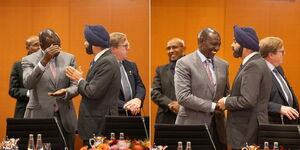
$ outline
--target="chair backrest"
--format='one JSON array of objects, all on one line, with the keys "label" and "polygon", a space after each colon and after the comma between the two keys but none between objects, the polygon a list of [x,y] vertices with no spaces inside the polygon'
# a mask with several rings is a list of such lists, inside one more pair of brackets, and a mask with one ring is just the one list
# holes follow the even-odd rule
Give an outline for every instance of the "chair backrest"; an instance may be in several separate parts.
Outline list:
[{"label": "chair backrest", "polygon": [[110,137],[110,133],[113,132],[115,133],[115,138],[118,139],[119,137],[119,133],[123,132],[125,137],[125,138],[136,139],[148,139],[149,127],[149,117],[147,116],[105,116],[105,126],[103,134],[105,136],[108,138]]},{"label": "chair backrest", "polygon": [[277,142],[285,148],[285,149],[290,148],[300,148],[300,126],[298,125],[291,125],[271,124],[260,124],[259,127],[258,142],[258,146],[259,144],[262,148],[264,142],[269,142],[270,147],[272,148],[274,142]]},{"label": "chair backrest", "polygon": [[199,150],[215,150],[215,146],[209,132],[207,124],[191,125],[185,125],[165,124],[155,124],[155,134],[154,143],[157,145],[167,145],[169,150],[170,149],[176,149],[177,147],[178,141],[182,141],[183,145],[185,145],[187,141],[191,141],[191,145],[192,149]]},{"label": "chair backrest", "polygon": [[35,142],[36,142],[37,134],[42,134],[42,139],[43,143],[51,143],[51,148],[54,149],[64,149],[64,143],[56,122],[54,118],[44,119],[33,119],[13,118],[7,118],[6,122],[7,120],[6,136],[10,138],[20,138],[20,140],[18,143],[19,149],[27,149],[28,140],[29,138],[29,134],[33,134]]}]

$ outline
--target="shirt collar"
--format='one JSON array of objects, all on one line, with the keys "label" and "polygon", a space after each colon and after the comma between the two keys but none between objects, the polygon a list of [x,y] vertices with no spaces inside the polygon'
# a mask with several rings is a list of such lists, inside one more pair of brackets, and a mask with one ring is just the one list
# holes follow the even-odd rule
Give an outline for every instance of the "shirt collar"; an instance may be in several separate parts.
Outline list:
[{"label": "shirt collar", "polygon": [[100,52],[94,57],[94,61],[96,62],[105,52],[109,50],[109,48],[107,48],[105,49]]},{"label": "shirt collar", "polygon": [[[201,61],[201,62],[205,62],[208,58],[207,58],[198,50],[197,49],[197,53]],[[213,61],[212,58],[211,61]]]},{"label": "shirt collar", "polygon": [[274,70],[275,66],[266,60],[265,61],[269,69],[272,71]]},{"label": "shirt collar", "polygon": [[248,60],[256,54],[258,54],[258,52],[254,52],[250,54],[243,59],[242,64],[243,65],[245,65]]}]

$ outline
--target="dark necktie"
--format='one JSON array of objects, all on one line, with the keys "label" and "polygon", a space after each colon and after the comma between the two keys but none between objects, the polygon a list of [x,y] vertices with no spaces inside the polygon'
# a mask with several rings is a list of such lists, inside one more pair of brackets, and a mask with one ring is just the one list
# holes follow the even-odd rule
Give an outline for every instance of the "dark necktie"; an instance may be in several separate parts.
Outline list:
[{"label": "dark necktie", "polygon": [[119,63],[120,67],[121,77],[121,82],[123,90],[123,94],[124,94],[125,101],[131,100],[132,99],[131,88],[129,82],[127,78],[127,75],[124,67],[122,63],[122,62]]},{"label": "dark necktie", "polygon": [[274,69],[273,70],[273,71],[276,75],[280,82],[282,86],[282,88],[285,94],[286,94],[285,98],[286,97],[289,104],[291,106],[293,105],[293,101],[291,93],[288,87],[284,81],[282,76],[280,74],[276,68]]}]

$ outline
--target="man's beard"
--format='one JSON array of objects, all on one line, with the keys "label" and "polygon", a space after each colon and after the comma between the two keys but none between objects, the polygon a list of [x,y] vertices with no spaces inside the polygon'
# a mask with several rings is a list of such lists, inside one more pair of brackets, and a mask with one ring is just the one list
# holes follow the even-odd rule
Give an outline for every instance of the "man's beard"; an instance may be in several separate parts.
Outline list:
[{"label": "man's beard", "polygon": [[90,45],[89,43],[86,48],[85,46],[86,52],[89,56],[90,55],[93,54],[92,47],[91,43]]},{"label": "man's beard", "polygon": [[236,58],[242,57],[243,49],[243,48],[241,45],[239,49],[236,49],[234,48],[233,56]]}]

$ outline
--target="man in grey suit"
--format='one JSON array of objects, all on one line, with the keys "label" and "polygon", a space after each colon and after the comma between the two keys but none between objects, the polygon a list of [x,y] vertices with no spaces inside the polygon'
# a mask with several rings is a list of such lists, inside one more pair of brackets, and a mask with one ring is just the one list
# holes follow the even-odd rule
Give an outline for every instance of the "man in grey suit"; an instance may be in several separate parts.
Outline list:
[{"label": "man in grey suit", "polygon": [[93,137],[93,133],[97,136],[101,136],[104,128],[105,120],[105,115],[118,115],[118,99],[119,93],[121,86],[121,76],[118,62],[112,53],[109,48],[109,44],[110,38],[108,33],[104,27],[100,25],[90,26],[86,24],[85,28],[86,50],[87,54],[93,54],[94,58],[88,71],[86,79],[83,79],[83,74],[80,68],[77,71],[74,67],[69,67],[66,69],[67,73],[66,75],[72,80],[78,83],[78,90],[82,98],[80,105],[79,111],[78,124],[78,131],[81,138],[83,139],[84,145],[89,145],[89,139]]},{"label": "man in grey suit", "polygon": [[24,117],[27,118],[48,118],[57,117],[59,125],[61,126],[63,133],[67,143],[67,147],[72,150],[74,143],[74,136],[76,128],[76,113],[73,105],[72,98],[78,94],[77,89],[77,85],[68,78],[65,74],[65,68],[69,66],[75,67],[75,57],[68,53],[61,51],[60,44],[60,39],[56,32],[50,29],[44,29],[39,35],[41,50],[34,53],[23,58],[22,62],[23,74],[23,81],[25,88],[30,89],[30,96],[29,101],[27,105]]},{"label": "man in grey suit", "polygon": [[222,109],[228,109],[227,120],[227,140],[228,146],[234,149],[240,149],[246,145],[246,143],[251,144],[249,145],[258,144],[257,139],[258,127],[259,123],[268,123],[268,102],[272,85],[272,77],[271,72],[268,68],[264,60],[258,52],[259,50],[258,38],[253,28],[249,27],[241,27],[234,25],[234,43],[233,41],[232,46],[234,53],[234,57],[238,58],[239,57],[243,58],[242,64],[239,70],[234,79],[230,95],[229,97],[224,97],[218,101],[218,106]]},{"label": "man in grey suit", "polygon": [[285,53],[283,42],[280,38],[276,37],[266,37],[260,41],[260,52],[261,56],[265,59],[267,64],[269,68],[272,72],[272,78],[273,84],[272,88],[268,107],[269,121],[270,123],[285,124],[299,124],[299,110],[298,101],[296,96],[293,91],[293,90],[284,74],[283,68],[279,65],[283,62],[283,57]]},{"label": "man in grey suit", "polygon": [[184,41],[181,39],[177,38],[173,38],[167,42],[167,51],[170,63],[168,64],[157,67],[156,72],[152,86],[151,97],[152,101],[158,105],[159,106],[156,117],[156,123],[173,124],[174,124],[179,110],[179,104],[176,98],[175,91],[174,83],[174,79],[175,67],[177,60],[184,56],[185,46]]},{"label": "man in grey suit", "polygon": [[228,63],[215,55],[219,50],[221,42],[219,34],[214,28],[206,28],[198,33],[198,49],[193,53],[179,59],[176,64],[174,80],[176,96],[180,106],[176,121],[176,124],[202,124],[207,123],[210,129],[215,144],[217,149],[226,149],[225,121],[224,112],[216,109],[216,102],[221,98],[228,95],[229,91],[228,68]]}]

